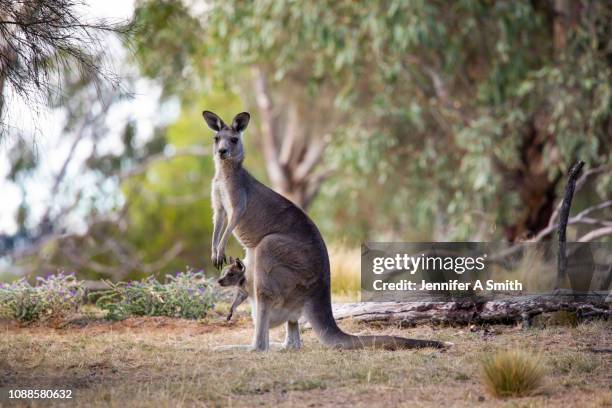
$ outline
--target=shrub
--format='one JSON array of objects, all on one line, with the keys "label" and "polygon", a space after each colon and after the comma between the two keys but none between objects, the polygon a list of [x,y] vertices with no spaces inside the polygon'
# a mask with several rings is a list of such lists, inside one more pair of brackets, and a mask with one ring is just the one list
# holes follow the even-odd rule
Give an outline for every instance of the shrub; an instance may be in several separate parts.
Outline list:
[{"label": "shrub", "polygon": [[189,270],[183,273],[178,273],[173,276],[167,274],[167,283],[163,284],[153,277],[148,278],[141,281],[113,283],[106,282],[110,288],[97,294],[98,298],[95,304],[100,308],[108,311],[106,318],[112,320],[123,320],[131,315],[140,316],[162,316],[179,317],[193,319],[204,317],[213,306],[217,296],[211,279],[206,279],[203,272],[194,272]]},{"label": "shrub", "polygon": [[0,284],[0,317],[14,319],[22,323],[62,318],[77,311],[83,302],[84,290],[81,282],[76,280],[74,274],[51,274],[44,278],[37,277],[35,286],[30,285],[27,280],[23,278],[11,284]]},{"label": "shrub", "polygon": [[542,358],[517,350],[499,352],[491,356],[485,358],[482,363],[484,378],[487,387],[492,394],[499,397],[516,396],[521,396],[530,394],[541,385],[544,373]]}]

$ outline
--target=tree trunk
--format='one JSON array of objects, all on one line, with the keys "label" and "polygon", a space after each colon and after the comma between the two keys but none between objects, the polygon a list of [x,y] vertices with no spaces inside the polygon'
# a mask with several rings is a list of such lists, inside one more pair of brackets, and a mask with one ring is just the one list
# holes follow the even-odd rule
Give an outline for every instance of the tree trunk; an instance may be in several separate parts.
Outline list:
[{"label": "tree trunk", "polygon": [[315,134],[314,127],[310,126],[298,108],[297,101],[291,101],[274,106],[273,95],[268,84],[267,75],[262,68],[257,67],[253,71],[253,87],[260,118],[262,138],[262,148],[266,164],[267,173],[273,189],[287,198],[306,211],[317,194],[322,183],[326,177],[325,173],[317,172],[317,167],[321,160],[327,143],[325,138]]},{"label": "tree trunk", "polygon": [[505,179],[511,183],[505,187],[510,191],[517,191],[520,199],[522,211],[516,218],[515,222],[505,227],[506,240],[513,242],[531,238],[548,226],[550,218],[553,213],[556,200],[556,189],[561,178],[561,174],[550,179],[549,172],[549,167],[545,164],[548,158],[544,156],[545,147],[554,136],[548,133],[545,126],[546,118],[542,117],[533,120],[532,125],[524,137],[520,149],[521,166],[517,169],[503,169],[502,172],[506,173]]},{"label": "tree trunk", "polygon": [[[506,226],[505,234],[508,241],[513,242],[531,238],[536,235],[546,227],[553,212],[556,199],[556,190],[562,176],[561,172],[554,177],[550,177],[548,173],[550,167],[560,163],[551,163],[551,157],[560,157],[559,153],[553,149],[549,151],[545,150],[545,146],[553,146],[557,135],[549,133],[548,126],[550,119],[550,113],[545,108],[532,118],[529,128],[524,135],[521,150],[521,168],[507,175],[513,180],[512,188],[519,192],[522,206],[524,210],[513,224]],[[567,0],[553,0],[546,6],[551,17],[552,58],[561,64],[567,50],[568,33],[578,20],[584,11],[584,2]],[[549,95],[549,99],[553,100],[560,96],[553,94]],[[548,157],[544,156],[546,151]]]}]

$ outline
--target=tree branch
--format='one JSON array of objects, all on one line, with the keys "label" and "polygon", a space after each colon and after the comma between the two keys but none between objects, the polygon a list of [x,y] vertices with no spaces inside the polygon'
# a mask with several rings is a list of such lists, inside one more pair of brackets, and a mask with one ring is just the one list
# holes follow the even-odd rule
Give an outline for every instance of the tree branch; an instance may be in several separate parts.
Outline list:
[{"label": "tree branch", "polygon": [[330,137],[327,134],[326,137],[312,142],[308,148],[302,160],[292,174],[292,180],[296,183],[304,182],[310,175],[312,171],[322,159],[323,153],[329,142]]},{"label": "tree branch", "polygon": [[[589,169],[583,172],[583,173],[577,181],[575,188],[575,192],[580,191],[586,183],[590,176],[598,174],[611,169],[611,167],[607,165],[604,165]],[[562,205],[562,201],[560,201],[551,215],[548,223],[548,227],[553,226],[559,214]]]},{"label": "tree branch", "polygon": [[588,242],[610,235],[612,235],[612,226],[608,226],[593,230],[579,238],[577,242]]},{"label": "tree branch", "polygon": [[318,193],[324,181],[331,175],[332,171],[326,171],[314,176],[310,177],[308,184],[306,188],[303,200],[303,208],[307,208],[312,202]]},{"label": "tree branch", "polygon": [[560,288],[562,283],[565,278],[567,265],[566,242],[566,232],[569,215],[571,209],[571,205],[576,185],[576,181],[585,163],[580,160],[570,169],[564,197],[559,217],[560,219],[558,231],[559,239],[559,246],[557,270],[558,274],[557,279],[557,288]]},{"label": "tree branch", "polygon": [[290,163],[296,156],[295,151],[296,140],[299,140],[298,134],[302,132],[299,128],[299,114],[295,103],[291,103],[288,109],[287,122],[282,142],[279,160],[282,166],[289,167]]},{"label": "tree branch", "polygon": [[[578,223],[591,224],[596,224],[604,226],[608,226],[608,221],[595,219],[586,216],[593,212],[607,208],[612,207],[612,200],[608,200],[591,207],[586,208],[573,217],[567,219],[567,225],[580,224]],[[560,201],[550,218],[547,226],[526,242],[539,242],[548,236],[553,232],[559,228],[559,223],[555,223],[556,218],[558,218],[562,205]],[[590,176],[601,173],[607,170],[610,166],[599,166],[585,171],[576,182],[575,187],[575,192],[580,190],[584,185]],[[524,243],[520,242],[489,258],[493,261],[498,261],[513,255],[522,250]]]}]

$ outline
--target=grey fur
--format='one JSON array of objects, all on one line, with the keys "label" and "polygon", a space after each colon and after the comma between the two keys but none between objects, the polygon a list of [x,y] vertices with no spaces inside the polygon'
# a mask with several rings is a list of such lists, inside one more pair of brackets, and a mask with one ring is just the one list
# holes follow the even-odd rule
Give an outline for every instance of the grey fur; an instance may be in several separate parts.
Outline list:
[{"label": "grey fur", "polygon": [[[255,330],[253,342],[249,349],[264,351],[269,349],[269,328],[286,323],[287,333],[284,347],[298,349],[300,344],[298,319],[303,315],[310,323],[321,342],[328,346],[346,349],[372,347],[389,349],[431,347],[442,348],[444,344],[436,341],[418,340],[389,336],[356,336],[345,333],[337,325],[332,314],[330,290],[330,268],[327,249],[318,229],[303,211],[287,199],[256,180],[242,165],[244,152],[241,138],[250,118],[248,113],[238,114],[229,128],[215,113],[205,111],[203,115],[210,128],[216,131],[214,147],[215,173],[212,184],[212,199],[214,214],[214,226],[212,252],[212,260],[216,267],[222,266],[225,261],[225,247],[232,232],[246,250],[245,262],[247,279],[245,289],[251,299]],[[227,346],[226,348],[246,348],[243,346]]]}]

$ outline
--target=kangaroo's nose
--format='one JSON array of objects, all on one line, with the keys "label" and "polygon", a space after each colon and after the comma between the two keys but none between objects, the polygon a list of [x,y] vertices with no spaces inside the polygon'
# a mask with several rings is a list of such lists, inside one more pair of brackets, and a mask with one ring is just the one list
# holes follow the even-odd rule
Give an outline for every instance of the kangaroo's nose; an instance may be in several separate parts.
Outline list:
[{"label": "kangaroo's nose", "polygon": [[218,151],[220,156],[224,156],[226,154],[228,150],[225,148],[219,148]]}]

